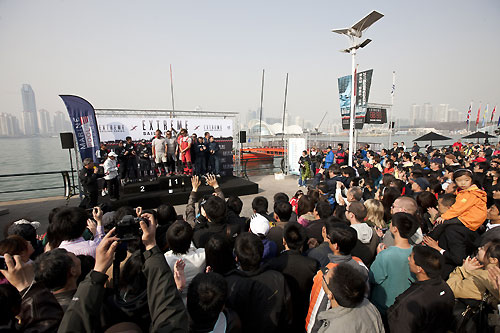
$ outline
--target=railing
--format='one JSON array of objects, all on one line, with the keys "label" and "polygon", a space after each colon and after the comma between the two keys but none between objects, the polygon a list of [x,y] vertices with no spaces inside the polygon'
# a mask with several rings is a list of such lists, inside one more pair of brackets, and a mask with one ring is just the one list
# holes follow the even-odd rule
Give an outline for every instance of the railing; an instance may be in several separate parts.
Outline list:
[{"label": "railing", "polygon": [[[0,191],[0,194],[18,193],[23,192],[39,191],[59,189],[64,189],[63,195],[68,199],[73,195],[77,193],[77,187],[75,184],[75,170],[65,170],[61,171],[56,171],[36,172],[28,173],[8,174],[0,175],[0,179],[3,178],[26,177],[31,176],[37,176],[46,175],[61,174],[63,181],[63,186],[37,187],[33,187],[20,189]],[[31,185],[34,183],[30,182],[26,183]]]}]

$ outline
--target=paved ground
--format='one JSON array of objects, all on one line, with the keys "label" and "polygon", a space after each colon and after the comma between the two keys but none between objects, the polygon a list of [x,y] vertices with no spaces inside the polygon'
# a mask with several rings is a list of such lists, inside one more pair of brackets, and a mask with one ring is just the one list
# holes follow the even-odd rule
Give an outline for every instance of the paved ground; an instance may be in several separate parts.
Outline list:
[{"label": "paved ground", "polygon": [[[79,197],[71,198],[68,203],[63,197],[50,197],[48,198],[34,199],[5,202],[0,202],[0,210],[5,209],[9,210],[8,214],[0,216],[0,239],[4,238],[4,227],[11,222],[26,217],[41,222],[41,226],[38,232],[44,233],[48,224],[47,220],[49,212],[52,208],[65,205],[76,206],[79,204]],[[275,180],[274,175],[268,175],[264,176],[256,176],[250,177],[250,180],[259,184],[259,193],[255,195],[248,195],[240,197],[243,202],[243,216],[250,216],[252,213],[251,203],[254,197],[259,196],[263,196],[267,198],[270,203],[270,210],[272,210],[273,198],[274,194],[278,192],[285,192],[291,197],[298,189],[296,176],[288,176],[283,180]],[[179,215],[184,213],[185,205],[175,207]]]}]

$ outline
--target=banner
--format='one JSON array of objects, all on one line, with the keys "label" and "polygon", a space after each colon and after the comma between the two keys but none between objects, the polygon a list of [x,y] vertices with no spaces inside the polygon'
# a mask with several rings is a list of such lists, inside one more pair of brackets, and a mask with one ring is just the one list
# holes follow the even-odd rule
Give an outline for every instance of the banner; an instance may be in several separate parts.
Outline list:
[{"label": "banner", "polygon": [[[355,129],[362,129],[366,114],[366,104],[368,103],[372,77],[373,73],[372,69],[366,71],[357,73],[356,76],[356,88]],[[351,92],[352,90],[352,76],[348,75],[338,79],[338,84],[342,124],[343,129],[349,129],[350,123]]]},{"label": "banner", "polygon": [[151,141],[154,136],[157,129],[161,130],[163,135],[168,130],[172,128],[177,132],[182,128],[187,129],[189,135],[194,133],[203,137],[205,132],[209,132],[214,138],[229,137],[233,137],[233,123],[231,119],[211,118],[175,118],[152,116],[121,117],[117,116],[102,115],[97,115],[97,122],[101,140],[105,142],[120,140],[124,140],[128,136],[132,137],[133,142],[143,139]]},{"label": "banner", "polygon": [[303,151],[306,150],[306,143],[305,138],[289,138],[288,145],[288,157],[289,173],[291,174],[300,175],[300,167],[298,162]]},{"label": "banner", "polygon": [[70,95],[60,95],[67,108],[70,120],[72,124],[76,138],[76,142],[82,161],[86,158],[91,158],[96,162],[96,151],[99,150],[100,140],[96,120],[94,107],[90,103],[81,97]]}]

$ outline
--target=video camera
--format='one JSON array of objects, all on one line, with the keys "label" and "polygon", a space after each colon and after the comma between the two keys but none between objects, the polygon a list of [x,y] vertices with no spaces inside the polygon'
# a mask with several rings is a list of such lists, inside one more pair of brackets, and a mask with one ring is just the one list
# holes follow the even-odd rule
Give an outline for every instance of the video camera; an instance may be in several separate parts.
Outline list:
[{"label": "video camera", "polygon": [[142,235],[142,230],[140,227],[140,221],[144,221],[149,227],[149,221],[142,217],[134,217],[131,215],[126,215],[117,223],[116,228],[116,235],[121,241],[132,240],[140,239]]}]

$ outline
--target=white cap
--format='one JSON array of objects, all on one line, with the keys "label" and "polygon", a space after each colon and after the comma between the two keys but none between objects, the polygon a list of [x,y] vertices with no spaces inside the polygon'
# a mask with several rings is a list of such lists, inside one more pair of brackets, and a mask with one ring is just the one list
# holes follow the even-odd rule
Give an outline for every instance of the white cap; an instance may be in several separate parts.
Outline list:
[{"label": "white cap", "polygon": [[113,151],[111,151],[108,155],[108,157],[111,156],[117,157],[118,155]]},{"label": "white cap", "polygon": [[261,234],[261,235],[265,236],[269,233],[270,227],[268,219],[260,214],[257,213],[251,216],[250,227],[250,231],[255,234],[257,235]]}]

